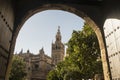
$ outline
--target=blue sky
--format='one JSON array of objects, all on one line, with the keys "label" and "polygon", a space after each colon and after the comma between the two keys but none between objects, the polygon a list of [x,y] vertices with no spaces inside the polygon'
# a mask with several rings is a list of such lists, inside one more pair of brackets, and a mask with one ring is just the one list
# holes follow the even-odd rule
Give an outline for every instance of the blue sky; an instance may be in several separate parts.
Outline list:
[{"label": "blue sky", "polygon": [[16,52],[19,53],[23,48],[23,52],[26,52],[29,48],[30,52],[31,52],[35,54],[38,54],[40,49],[43,47],[45,52],[45,54],[49,55],[50,57],[51,55],[51,46],[52,40],[54,43],[55,39],[55,38],[57,31],[59,25],[60,27],[62,39],[62,42],[65,43],[67,43],[71,36],[73,30],[80,30],[83,26],[84,22],[85,21],[76,15],[65,11],[57,10],[47,10],[45,11],[44,11],[37,13],[28,19],[25,23],[21,29],[17,38],[15,49],[15,54]]}]

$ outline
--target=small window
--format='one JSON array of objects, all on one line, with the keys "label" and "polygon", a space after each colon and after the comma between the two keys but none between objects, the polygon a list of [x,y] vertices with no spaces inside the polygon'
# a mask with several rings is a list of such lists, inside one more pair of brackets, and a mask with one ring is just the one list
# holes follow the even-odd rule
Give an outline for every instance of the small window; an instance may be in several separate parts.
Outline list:
[{"label": "small window", "polygon": [[35,64],[35,70],[38,70],[39,69],[39,65],[37,64]]}]

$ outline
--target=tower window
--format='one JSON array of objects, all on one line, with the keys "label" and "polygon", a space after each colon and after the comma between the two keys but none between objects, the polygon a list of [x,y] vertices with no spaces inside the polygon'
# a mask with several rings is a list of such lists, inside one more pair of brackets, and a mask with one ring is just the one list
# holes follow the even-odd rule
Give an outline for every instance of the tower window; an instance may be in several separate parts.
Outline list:
[{"label": "tower window", "polygon": [[58,48],[56,44],[56,50]]},{"label": "tower window", "polygon": [[35,70],[37,70],[39,69],[39,65],[37,64],[35,64],[35,68],[34,66]]},{"label": "tower window", "polygon": [[56,49],[61,49],[59,48],[61,47],[56,45]]}]

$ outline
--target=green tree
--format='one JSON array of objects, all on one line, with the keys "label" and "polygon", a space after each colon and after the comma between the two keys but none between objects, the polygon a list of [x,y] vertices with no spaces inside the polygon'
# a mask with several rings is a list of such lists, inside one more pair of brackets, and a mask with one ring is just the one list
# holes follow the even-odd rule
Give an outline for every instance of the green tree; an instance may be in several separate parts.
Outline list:
[{"label": "green tree", "polygon": [[57,76],[57,72],[54,68],[54,70],[51,70],[49,73],[49,75],[47,75],[47,80],[59,80],[59,77]]},{"label": "green tree", "polygon": [[48,77],[47,75],[47,80],[70,80],[70,78],[74,80],[78,80],[77,79],[81,80],[81,76],[80,78],[81,74],[79,70],[79,67],[77,66],[73,63],[72,64],[70,59],[69,61],[69,57],[65,57],[67,58],[63,61],[57,64],[55,68],[49,72]]},{"label": "green tree", "polygon": [[25,76],[27,75],[25,69],[26,66],[25,63],[22,58],[16,55],[14,55],[12,61],[12,66],[10,74],[9,80],[24,80]]},{"label": "green tree", "polygon": [[102,66],[101,66],[102,64],[100,58],[100,50],[99,45],[96,34],[95,33],[89,26],[88,24],[87,26],[86,22],[82,30],[83,31],[73,31],[72,36],[67,45],[68,45],[68,49],[67,51],[69,55],[70,60],[79,67],[81,73],[83,78],[85,79],[86,77],[86,79],[91,78],[96,74],[100,74],[98,73],[102,74]]}]

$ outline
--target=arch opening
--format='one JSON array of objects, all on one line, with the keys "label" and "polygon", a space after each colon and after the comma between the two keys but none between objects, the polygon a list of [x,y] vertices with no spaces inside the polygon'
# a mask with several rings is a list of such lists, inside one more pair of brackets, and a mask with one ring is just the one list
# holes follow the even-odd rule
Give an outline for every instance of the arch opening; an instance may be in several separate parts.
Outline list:
[{"label": "arch opening", "polygon": [[[63,5],[59,4],[61,5],[57,4],[58,5],[54,4],[56,5],[46,4],[48,5],[45,5],[36,9],[31,10],[25,14],[23,18],[19,24],[18,25],[16,29],[13,37],[13,41],[11,42],[13,42],[12,46],[11,50],[12,48],[11,52],[12,53],[13,53],[14,48],[16,41],[16,39],[20,30],[22,27],[22,26],[28,18],[29,18],[34,14],[41,11],[46,10],[52,9],[61,10],[67,11],[75,14],[78,16],[83,18],[86,22],[87,23],[90,25],[95,32],[97,36],[98,39],[101,52],[102,62],[103,60],[103,66],[104,74],[107,74],[105,73],[109,74],[108,68],[106,60],[106,53],[104,44],[103,39],[101,32],[99,28],[95,23],[94,21],[89,18],[91,17],[89,17],[82,12],[81,12],[78,10],[77,10],[74,8],[67,6]],[[104,76],[106,80],[109,76],[110,75],[104,75]],[[11,53],[11,57],[12,57],[12,55]]]}]

